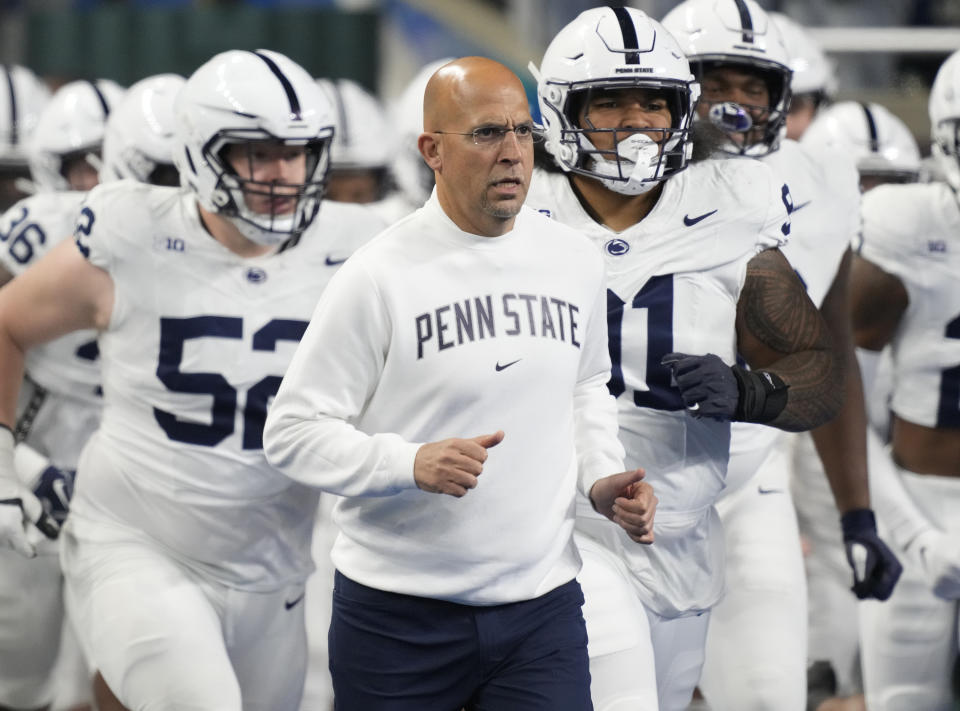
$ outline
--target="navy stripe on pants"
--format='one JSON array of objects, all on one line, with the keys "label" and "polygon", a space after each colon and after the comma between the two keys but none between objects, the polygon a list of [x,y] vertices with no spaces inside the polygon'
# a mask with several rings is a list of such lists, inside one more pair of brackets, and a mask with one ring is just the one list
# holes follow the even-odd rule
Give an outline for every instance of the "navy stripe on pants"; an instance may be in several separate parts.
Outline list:
[{"label": "navy stripe on pants", "polygon": [[338,571],[335,576],[332,617],[329,633],[329,657],[337,711],[501,711],[592,711],[586,629],[582,614],[583,594],[575,579],[534,600],[491,606],[474,606],[377,590],[352,581]]}]

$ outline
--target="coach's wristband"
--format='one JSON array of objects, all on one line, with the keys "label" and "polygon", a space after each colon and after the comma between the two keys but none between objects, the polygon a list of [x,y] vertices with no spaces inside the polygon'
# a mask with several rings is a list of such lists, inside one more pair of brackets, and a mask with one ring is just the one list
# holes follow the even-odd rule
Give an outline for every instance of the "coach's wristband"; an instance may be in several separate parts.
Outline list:
[{"label": "coach's wristband", "polygon": [[778,375],[769,371],[753,371],[734,365],[731,369],[737,381],[739,399],[733,419],[741,422],[767,423],[775,419],[786,407],[789,387]]}]

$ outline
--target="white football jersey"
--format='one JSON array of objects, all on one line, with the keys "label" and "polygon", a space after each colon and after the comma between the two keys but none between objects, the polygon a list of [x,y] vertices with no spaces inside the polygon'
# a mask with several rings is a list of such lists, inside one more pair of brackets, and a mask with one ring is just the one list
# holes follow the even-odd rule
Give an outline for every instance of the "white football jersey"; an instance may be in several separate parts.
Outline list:
[{"label": "white football jersey", "polygon": [[[25,366],[28,377],[39,387],[24,386],[18,411],[18,433],[26,436],[26,441],[61,466],[73,467],[83,444],[96,427],[102,402],[96,330],[80,330],[30,349],[26,356]],[[0,217],[0,265],[15,278],[63,240],[71,236],[86,192],[41,192],[19,201]]]},{"label": "white football jersey", "polygon": [[[791,225],[790,239],[783,251],[804,284],[813,303],[820,307],[832,284],[843,256],[859,230],[859,179],[854,163],[847,155],[829,151],[824,148],[784,139],[778,150],[761,158],[789,188],[789,206]],[[731,464],[728,480],[728,492],[735,491],[750,479],[782,434],[781,430],[769,426],[746,423],[734,423],[731,447]]]},{"label": "white football jersey", "polygon": [[909,304],[891,343],[894,372],[892,410],[902,419],[927,427],[960,427],[960,209],[955,192],[945,183],[879,186],[863,196],[862,205],[862,240],[859,246],[859,255],[901,280],[909,296]]},{"label": "white football jersey", "polygon": [[725,484],[731,425],[710,419],[695,419],[685,409],[668,367],[659,364],[666,353],[716,354],[732,365],[736,354],[736,308],[749,260],[764,249],[782,246],[790,229],[785,192],[769,168],[752,160],[706,160],[665,181],[663,191],[652,211],[639,223],[619,233],[599,224],[585,211],[565,174],[536,172],[527,205],[587,234],[604,255],[608,285],[608,330],[612,365],[611,391],[617,398],[621,440],[626,448],[626,468],[642,467],[659,500],[655,525],[656,545],[638,547],[618,528],[595,514],[585,500],[580,500],[577,525],[594,537],[600,537],[624,555],[639,585],[638,593],[649,607],[668,616],[707,609],[717,600],[722,588],[722,536],[712,506]]},{"label": "white football jersey", "polygon": [[191,567],[231,587],[257,591],[272,591],[306,577],[312,566],[308,553],[318,494],[282,475],[267,464],[262,449],[262,431],[267,409],[326,282],[354,250],[383,226],[362,207],[328,202],[302,238],[270,255],[243,259],[212,238],[201,224],[195,197],[188,192],[122,181],[95,187],[82,208],[76,227],[77,246],[91,263],[109,272],[114,286],[114,304],[109,326],[99,337],[105,405],[101,427],[84,450],[69,522],[78,538],[96,539],[99,528],[114,523],[143,533]]}]

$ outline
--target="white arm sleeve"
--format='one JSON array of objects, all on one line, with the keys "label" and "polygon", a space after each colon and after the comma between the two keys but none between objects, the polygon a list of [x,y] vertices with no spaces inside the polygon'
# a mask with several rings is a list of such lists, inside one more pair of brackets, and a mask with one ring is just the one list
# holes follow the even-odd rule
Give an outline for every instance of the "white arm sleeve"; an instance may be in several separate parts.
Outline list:
[{"label": "white arm sleeve", "polygon": [[341,496],[385,496],[416,487],[412,466],[419,446],[392,433],[368,435],[353,426],[378,384],[386,356],[391,327],[377,289],[369,275],[355,263],[348,262],[327,285],[269,412],[264,433],[264,451],[269,461],[282,472],[297,481]]}]

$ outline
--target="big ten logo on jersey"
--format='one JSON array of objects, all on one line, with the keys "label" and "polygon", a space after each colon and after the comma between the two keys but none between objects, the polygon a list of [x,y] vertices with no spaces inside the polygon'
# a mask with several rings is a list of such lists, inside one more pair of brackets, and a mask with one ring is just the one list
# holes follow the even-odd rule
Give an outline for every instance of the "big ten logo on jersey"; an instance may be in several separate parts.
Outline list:
[{"label": "big ten logo on jersey", "polygon": [[26,206],[22,205],[6,214],[0,227],[0,242],[4,243],[12,260],[17,264],[26,266],[38,255],[40,247],[46,244],[46,234],[40,225],[30,219],[29,211]]},{"label": "big ten logo on jersey", "polygon": [[439,352],[479,340],[501,337],[528,336],[555,339],[580,349],[578,317],[580,309],[577,305],[556,297],[524,293],[506,293],[496,296],[490,294],[467,298],[457,302],[442,305],[418,315],[414,319],[417,347],[417,360],[422,359],[426,353]]},{"label": "big ten logo on jersey", "polygon": [[[622,297],[609,288],[607,292],[608,341],[611,360],[611,378],[607,386],[614,397],[632,397],[634,404],[641,407],[665,410],[681,410],[683,405],[678,389],[673,386],[669,367],[661,365],[661,358],[674,351],[673,325],[674,317],[674,275],[668,274],[651,277],[638,292]],[[631,354],[626,360],[623,353]]]},{"label": "big ten logo on jersey", "polygon": [[[196,397],[164,401],[169,406],[177,405],[177,412],[153,407],[154,418],[170,440],[201,446],[217,446],[237,430],[239,411],[242,448],[246,450],[262,449],[262,435],[268,403],[277,391],[288,363],[307,326],[307,321],[292,319],[273,319],[258,327],[241,317],[213,315],[183,318],[161,318],[158,361],[156,376],[168,391],[189,396],[203,395],[212,398],[212,413],[199,417],[196,411]],[[231,367],[232,383],[222,371]],[[190,371],[182,369],[185,363],[191,363]]]},{"label": "big ten logo on jersey", "polygon": [[168,251],[181,253],[186,251],[185,241],[181,238],[162,235],[155,235],[153,241],[153,248],[158,251]]}]

